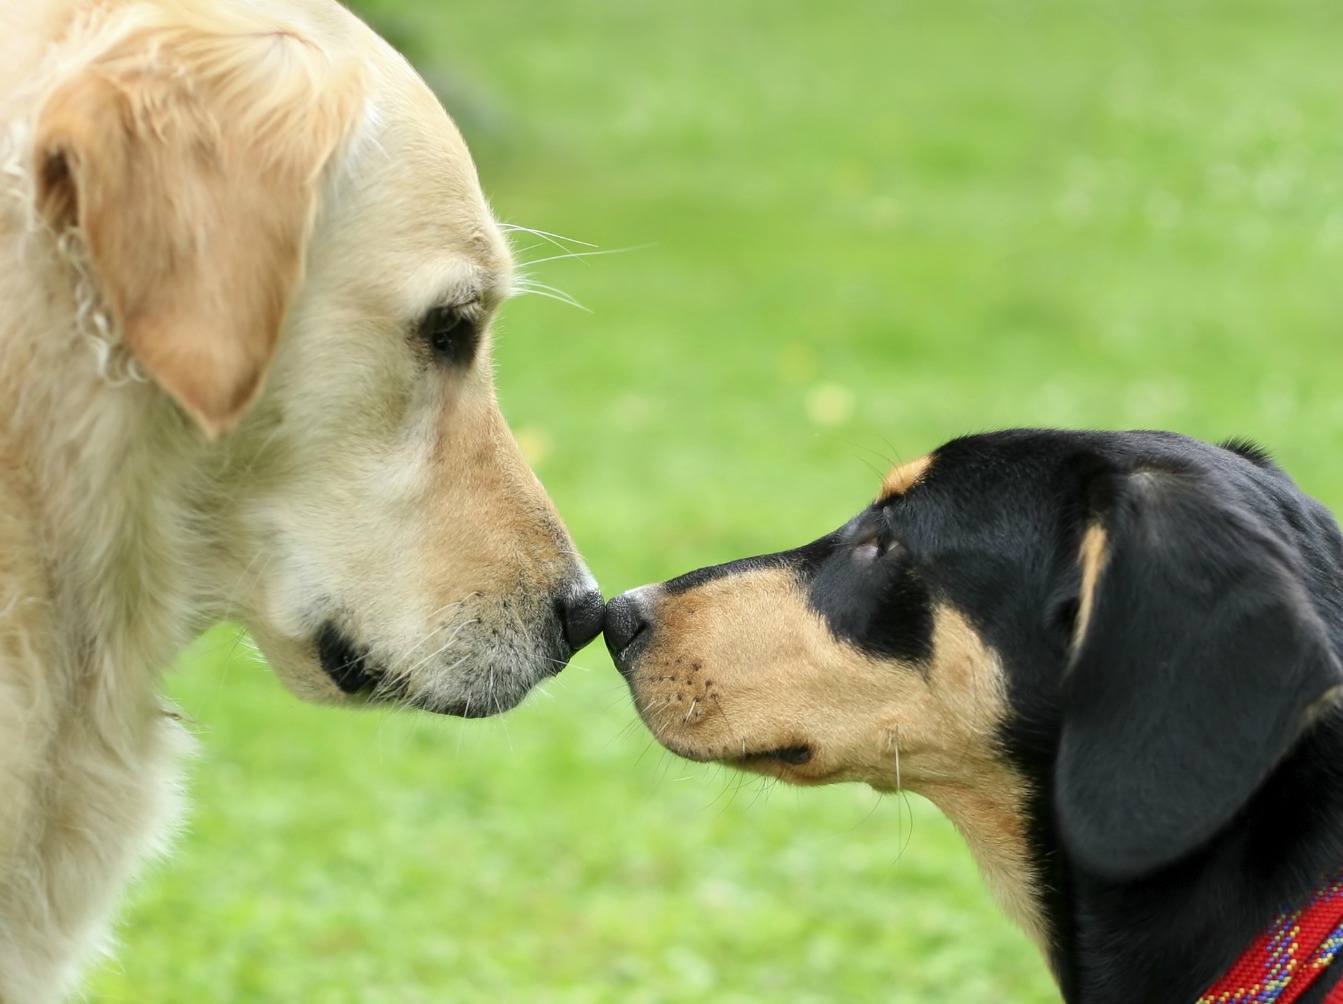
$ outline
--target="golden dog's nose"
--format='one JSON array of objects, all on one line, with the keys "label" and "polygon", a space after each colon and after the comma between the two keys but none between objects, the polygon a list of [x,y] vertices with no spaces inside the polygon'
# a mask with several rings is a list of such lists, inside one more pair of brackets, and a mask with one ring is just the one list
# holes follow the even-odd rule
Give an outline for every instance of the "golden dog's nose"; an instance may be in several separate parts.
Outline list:
[{"label": "golden dog's nose", "polygon": [[605,606],[600,590],[594,585],[586,583],[556,601],[556,610],[566,641],[575,653],[592,641],[602,629]]}]

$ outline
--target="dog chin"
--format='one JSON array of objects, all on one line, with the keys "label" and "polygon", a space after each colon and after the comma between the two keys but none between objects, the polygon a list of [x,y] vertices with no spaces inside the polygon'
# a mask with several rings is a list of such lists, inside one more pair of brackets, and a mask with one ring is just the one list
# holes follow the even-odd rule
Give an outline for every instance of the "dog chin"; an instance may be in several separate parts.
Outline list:
[{"label": "dog chin", "polygon": [[[514,683],[481,688],[478,693],[468,694],[464,697],[446,697],[434,694],[408,694],[403,697],[389,697],[381,700],[398,702],[431,713],[464,718],[484,718],[508,711],[520,704],[530,693],[534,683]],[[376,697],[375,702],[382,702]]]},{"label": "dog chin", "polygon": [[397,704],[436,714],[465,718],[483,718],[507,712],[522,703],[536,685],[554,674],[553,660],[544,660],[544,665],[522,665],[484,660],[472,666],[454,666],[449,680],[428,679],[411,683],[389,676],[355,697],[371,705]]},{"label": "dog chin", "polygon": [[393,705],[406,706],[436,714],[478,719],[508,711],[521,703],[536,685],[563,669],[572,653],[560,639],[538,639],[526,644],[456,648],[442,657],[442,664],[421,663],[400,672],[335,624],[327,622],[307,642],[275,637],[264,631],[253,631],[260,650],[288,690],[302,700],[318,704],[373,707]]},{"label": "dog chin", "polygon": [[485,717],[505,712],[520,704],[536,684],[562,670],[571,653],[560,638],[481,637],[461,639],[464,644],[431,660],[417,659],[409,670],[380,659],[372,648],[361,646],[334,624],[327,623],[319,630],[314,645],[322,672],[348,700],[370,704],[398,704],[434,713],[467,718]]}]

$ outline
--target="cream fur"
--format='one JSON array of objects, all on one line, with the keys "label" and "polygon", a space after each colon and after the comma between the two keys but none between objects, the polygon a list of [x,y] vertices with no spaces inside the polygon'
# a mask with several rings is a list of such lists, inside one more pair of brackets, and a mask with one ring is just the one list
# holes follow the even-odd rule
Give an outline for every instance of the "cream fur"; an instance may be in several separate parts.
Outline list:
[{"label": "cream fur", "polygon": [[510,286],[510,259],[458,132],[408,66],[345,11],[323,0],[0,0],[0,659],[0,1004],[59,1001],[76,986],[80,962],[105,942],[117,892],[172,826],[184,732],[156,694],[161,670],[199,630],[226,616],[243,620],[287,686],[310,700],[352,704],[321,668],[314,639],[325,624],[339,626],[398,697],[428,709],[485,714],[510,707],[567,656],[555,638],[553,598],[592,585],[546,495],[523,461],[493,399],[487,341],[469,371],[437,365],[414,340],[415,319],[433,304],[459,304],[483,326]]}]

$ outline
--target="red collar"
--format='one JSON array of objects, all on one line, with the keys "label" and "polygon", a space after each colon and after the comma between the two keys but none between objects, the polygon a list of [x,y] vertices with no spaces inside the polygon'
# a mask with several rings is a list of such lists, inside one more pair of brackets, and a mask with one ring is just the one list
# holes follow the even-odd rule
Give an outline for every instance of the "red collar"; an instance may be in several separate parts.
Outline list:
[{"label": "red collar", "polygon": [[[1310,901],[1299,909],[1279,914],[1267,930],[1257,937],[1227,972],[1199,998],[1197,1004],[1293,1004],[1325,970],[1343,948],[1343,876],[1339,876],[1316,892]],[[1343,981],[1330,991],[1324,1004],[1343,1004]]]}]

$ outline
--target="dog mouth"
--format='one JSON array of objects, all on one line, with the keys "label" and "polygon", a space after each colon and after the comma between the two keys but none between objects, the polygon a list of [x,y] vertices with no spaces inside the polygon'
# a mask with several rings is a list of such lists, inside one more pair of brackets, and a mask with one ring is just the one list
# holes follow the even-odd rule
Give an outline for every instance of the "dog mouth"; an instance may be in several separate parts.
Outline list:
[{"label": "dog mouth", "polygon": [[782,765],[797,767],[803,766],[811,762],[815,755],[815,750],[808,744],[793,744],[735,757],[728,761],[731,765],[745,769]]},{"label": "dog mouth", "polygon": [[653,695],[650,709],[650,696],[632,683],[635,709],[662,746],[675,755],[692,762],[718,763],[738,769],[764,773],[776,773],[815,764],[819,752],[816,745],[801,738],[795,732],[771,743],[751,743],[741,740],[699,742],[694,741],[693,730],[683,728],[688,716],[684,718],[679,712],[671,716],[664,715],[665,705]]},{"label": "dog mouth", "polygon": [[802,767],[812,762],[817,754],[815,748],[809,744],[799,743],[767,748],[751,752],[740,751],[736,752],[697,750],[664,740],[664,744],[669,751],[687,760],[706,763],[719,763],[743,770],[770,771],[783,767]]}]

